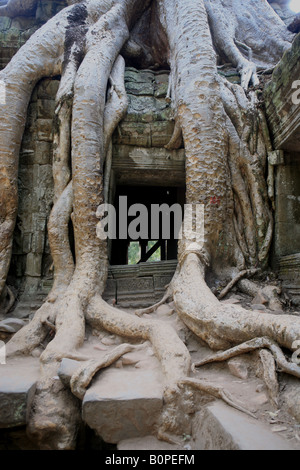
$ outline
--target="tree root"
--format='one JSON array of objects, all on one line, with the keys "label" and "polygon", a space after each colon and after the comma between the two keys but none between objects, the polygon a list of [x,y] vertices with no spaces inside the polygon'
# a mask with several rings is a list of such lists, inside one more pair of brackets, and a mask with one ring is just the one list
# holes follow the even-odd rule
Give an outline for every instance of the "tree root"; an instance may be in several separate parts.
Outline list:
[{"label": "tree root", "polygon": [[158,308],[159,307],[164,304],[171,298],[172,298],[172,294],[171,290],[168,285],[167,287],[167,291],[164,295],[160,301],[153,305],[149,307],[141,309],[137,309],[134,313],[139,317],[140,317],[146,314],[150,314],[156,311]]},{"label": "tree root", "polygon": [[121,344],[108,353],[100,360],[93,359],[81,365],[77,371],[72,375],[70,383],[72,393],[77,397],[82,400],[90,383],[97,372],[102,369],[108,367],[118,360],[123,355],[137,348],[136,346],[129,344]]},{"label": "tree root", "polygon": [[277,408],[279,403],[279,386],[277,378],[276,369],[276,365],[274,357],[272,353],[266,349],[262,349],[259,353],[260,359],[262,364],[263,372],[263,379],[267,388],[268,394],[272,404]]},{"label": "tree root", "polygon": [[221,292],[218,296],[219,301],[220,300],[224,298],[230,291],[242,278],[246,277],[250,277],[254,275],[261,270],[259,269],[248,269],[250,270],[246,270],[242,271],[235,276],[230,282]]},{"label": "tree root", "polygon": [[142,319],[117,309],[106,303],[99,295],[95,295],[88,307],[86,317],[87,321],[95,328],[103,328],[111,333],[136,339],[140,339],[149,340],[152,344],[155,353],[161,363],[165,378],[167,384],[176,384],[180,377],[182,377],[182,372],[187,371],[185,375],[187,375],[190,369],[190,355],[186,347],[180,339],[174,329],[170,326],[163,322],[158,320]]},{"label": "tree root", "polygon": [[206,381],[188,377],[181,380],[179,385],[187,385],[197,389],[210,395],[218,399],[221,399],[230,406],[250,416],[255,419],[258,419],[255,415],[248,410],[236,403],[234,398],[226,391],[221,387],[212,384],[207,382]]},{"label": "tree root", "polygon": [[175,125],[172,137],[171,138],[167,145],[165,145],[165,148],[169,150],[175,150],[180,148],[183,144],[183,142],[182,129],[178,118],[176,118],[175,121]]},{"label": "tree root", "polygon": [[236,356],[250,352],[256,350],[256,349],[267,348],[271,351],[274,357],[280,372],[284,372],[292,375],[300,379],[300,367],[293,363],[288,362],[285,357],[279,346],[273,341],[266,337],[262,337],[260,338],[255,338],[225,351],[222,351],[206,358],[192,365],[193,370],[206,364],[216,362],[221,362]]}]

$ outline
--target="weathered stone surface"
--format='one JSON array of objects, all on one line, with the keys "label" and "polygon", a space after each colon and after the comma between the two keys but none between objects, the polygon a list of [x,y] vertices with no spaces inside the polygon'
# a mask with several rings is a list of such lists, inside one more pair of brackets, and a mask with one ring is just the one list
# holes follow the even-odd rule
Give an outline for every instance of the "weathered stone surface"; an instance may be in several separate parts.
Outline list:
[{"label": "weathered stone surface", "polygon": [[92,385],[86,393],[83,401],[82,410],[83,419],[87,425],[93,429],[108,443],[117,443],[122,440],[130,438],[141,437],[153,433],[160,415],[162,408],[162,378],[158,370],[139,370],[115,369],[111,368],[102,372],[94,381]]},{"label": "weathered stone surface", "polygon": [[193,426],[193,434],[195,441],[195,448],[201,450],[295,450],[295,448],[285,439],[275,434],[265,425],[228,406],[218,401],[207,407],[204,412],[198,412],[195,418]]},{"label": "weathered stone surface", "polygon": [[71,378],[74,373],[80,366],[80,362],[78,361],[66,358],[63,358],[61,362],[60,366],[58,370],[58,375],[60,379],[65,386],[69,387]]},{"label": "weathered stone surface", "polygon": [[265,305],[259,304],[253,304],[252,306],[252,310],[254,310],[265,311],[266,309]]},{"label": "weathered stone surface", "polygon": [[243,359],[244,358],[233,358],[228,361],[228,367],[231,373],[235,376],[239,378],[244,380],[248,378],[248,369],[247,365]]},{"label": "weathered stone surface", "polygon": [[164,304],[160,306],[159,306],[156,311],[156,314],[161,315],[170,315],[172,314],[174,310],[170,308],[168,304]]},{"label": "weathered stone surface", "polygon": [[[146,307],[160,300],[165,290],[165,286],[170,282],[175,272],[177,261],[163,261],[155,263],[143,263],[133,266],[110,266],[109,271],[109,277],[107,287],[104,293],[104,297],[106,300],[118,298],[118,306],[124,307],[137,308]],[[114,280],[113,289],[110,280],[112,279]]]},{"label": "weathered stone surface", "polygon": [[8,360],[5,365],[0,365],[0,428],[14,427],[24,425],[27,423],[28,415],[33,397],[35,392],[36,383],[39,376],[39,364],[37,360],[32,358],[20,358],[16,360]]},{"label": "weathered stone surface", "polygon": [[259,304],[261,305],[265,305],[267,304],[269,299],[268,299],[266,295],[265,296],[262,292],[258,292],[254,299],[252,300],[252,304],[255,305]]},{"label": "weathered stone surface", "polygon": [[298,151],[300,140],[300,108],[297,101],[293,100],[293,94],[296,91],[292,84],[299,79],[300,73],[300,63],[299,59],[300,53],[300,36],[298,35],[295,39],[290,50],[285,54],[280,62],[273,72],[272,79],[265,89],[266,111],[269,124],[274,143],[274,149],[278,149],[294,151]]}]

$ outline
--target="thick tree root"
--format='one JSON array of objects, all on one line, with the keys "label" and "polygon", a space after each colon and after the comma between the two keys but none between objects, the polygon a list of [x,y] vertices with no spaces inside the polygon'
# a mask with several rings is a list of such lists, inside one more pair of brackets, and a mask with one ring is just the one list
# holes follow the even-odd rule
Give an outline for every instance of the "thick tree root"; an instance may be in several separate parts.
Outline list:
[{"label": "thick tree root", "polygon": [[225,351],[222,351],[206,358],[192,365],[193,370],[206,364],[216,362],[221,362],[237,356],[243,354],[256,350],[256,349],[267,348],[271,351],[274,357],[278,367],[281,371],[292,375],[300,379],[300,367],[293,363],[288,362],[285,357],[279,346],[273,341],[266,337],[262,337],[260,338],[256,338],[241,344]]},{"label": "thick tree root", "polygon": [[182,372],[187,371],[184,375],[188,375],[190,368],[190,355],[187,349],[173,328],[162,321],[146,319],[140,319],[132,315],[119,310],[109,305],[97,294],[89,304],[86,317],[88,322],[95,328],[103,328],[112,333],[131,338],[149,340],[154,348],[154,351],[161,363],[167,385],[176,384],[179,379],[183,375]]},{"label": "thick tree root", "polygon": [[47,319],[53,324],[55,324],[56,312],[51,303],[45,302],[35,314],[33,318],[28,325],[26,325],[15,334],[6,345],[6,351],[7,357],[11,357],[19,355],[25,355],[29,354],[43,342],[47,336],[50,330],[49,326],[47,324]]},{"label": "thick tree root", "polygon": [[236,409],[245,413],[255,419],[258,419],[255,415],[248,410],[236,403],[233,397],[226,391],[221,387],[214,385],[203,380],[192,378],[185,378],[180,381],[180,385],[187,385],[197,389],[202,392],[209,394],[218,399],[221,399],[230,406]]},{"label": "thick tree root", "polygon": [[58,362],[53,361],[49,364],[42,364],[42,378],[38,381],[36,392],[34,397],[27,427],[27,433],[30,439],[37,444],[41,450],[73,450],[81,420],[80,401],[67,389],[63,385],[57,375]]}]

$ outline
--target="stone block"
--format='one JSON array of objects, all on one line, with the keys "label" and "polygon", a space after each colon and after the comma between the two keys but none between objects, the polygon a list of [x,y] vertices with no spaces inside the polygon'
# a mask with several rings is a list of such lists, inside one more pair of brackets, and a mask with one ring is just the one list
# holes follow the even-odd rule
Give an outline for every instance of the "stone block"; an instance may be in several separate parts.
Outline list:
[{"label": "stone block", "polygon": [[58,370],[58,375],[63,384],[68,387],[70,386],[70,381],[72,376],[76,370],[80,367],[81,363],[78,361],[66,358],[63,358],[61,362],[60,366]]},{"label": "stone block", "polygon": [[35,391],[36,384],[39,374],[39,362],[36,360],[25,358],[18,358],[18,360],[8,360],[6,365],[0,365],[0,428],[8,428],[26,425],[32,401]]},{"label": "stone block", "polygon": [[154,88],[153,83],[149,82],[137,82],[131,81],[126,83],[126,89],[127,93],[133,94],[137,96],[141,95],[142,96],[153,96],[154,94]]},{"label": "stone block", "polygon": [[41,276],[42,264],[42,255],[40,254],[32,253],[28,253],[26,261],[26,270],[25,274],[29,276],[35,277],[39,277]]},{"label": "stone block", "polygon": [[115,134],[114,139],[114,143],[133,146],[151,147],[151,126],[141,123],[134,123],[125,121],[119,125],[120,134]]},{"label": "stone block", "polygon": [[26,324],[23,320],[16,318],[6,318],[0,322],[0,331],[7,331],[13,333],[15,333],[22,328]]},{"label": "stone block", "polygon": [[55,100],[53,99],[38,99],[37,104],[37,114],[38,118],[45,119],[52,119],[54,115],[55,107]]},{"label": "stone block", "polygon": [[268,426],[226,405],[222,402],[216,401],[202,412],[198,412],[195,417],[193,427],[193,434],[195,441],[195,448],[199,450],[294,450],[293,445],[283,438],[273,433]]},{"label": "stone block", "polygon": [[53,119],[43,119],[39,118],[36,123],[37,127],[37,138],[39,141],[43,141],[52,142]]},{"label": "stone block", "polygon": [[45,230],[43,231],[37,231],[32,234],[32,252],[37,254],[41,254],[41,256],[44,252],[45,238]]},{"label": "stone block", "polygon": [[35,146],[34,159],[33,163],[38,163],[36,164],[42,165],[51,164],[52,160],[52,143],[47,141],[37,141]]},{"label": "stone block", "polygon": [[162,410],[163,400],[162,378],[159,370],[140,370],[136,369],[130,370],[116,368],[104,370],[96,379],[86,393],[83,401],[82,412],[84,422],[95,431],[105,442],[112,443],[117,443],[122,440],[132,438],[145,436],[154,433]]},{"label": "stone block", "polygon": [[37,89],[37,98],[40,99],[51,99],[49,98],[55,99],[56,94],[58,90],[60,81],[58,80],[44,79],[38,84]]},{"label": "stone block", "polygon": [[243,359],[244,358],[233,358],[228,361],[228,365],[229,369],[232,374],[233,375],[245,381],[248,377],[248,369],[247,365]]}]

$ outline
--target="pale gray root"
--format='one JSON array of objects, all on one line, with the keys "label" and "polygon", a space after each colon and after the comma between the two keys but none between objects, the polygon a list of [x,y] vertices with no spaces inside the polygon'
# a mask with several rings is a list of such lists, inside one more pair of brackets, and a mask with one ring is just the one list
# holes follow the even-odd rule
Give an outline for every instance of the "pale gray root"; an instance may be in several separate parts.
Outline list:
[{"label": "pale gray root", "polygon": [[[270,162],[268,157],[268,174],[267,179],[268,193],[269,199],[271,200],[273,209],[275,212],[276,207],[275,206],[275,171],[274,167]],[[273,146],[271,140],[267,122],[265,114],[260,110],[259,111],[259,116],[262,130],[266,147],[268,154],[273,151]]]},{"label": "pale gray root", "polygon": [[241,87],[219,78],[222,99],[227,117],[226,127],[229,135],[228,161],[231,174],[235,206],[235,231],[240,248],[248,264],[255,266],[259,263],[263,265],[268,258],[273,232],[273,216],[268,205],[268,191],[264,176],[268,150],[270,146],[270,141],[264,130],[265,123],[257,109],[257,102],[256,95],[251,93],[251,100],[247,98]]},{"label": "pale gray root", "polygon": [[77,435],[81,420],[81,412],[79,400],[67,389],[64,386],[57,375],[57,370],[60,362],[53,360],[48,363],[41,363],[41,377],[37,384],[26,430],[29,437],[37,445],[40,450],[73,450],[77,439]]},{"label": "pale gray root", "polygon": [[280,371],[294,376],[300,379],[300,368],[297,364],[287,361],[283,353],[280,348],[275,342],[270,339],[266,337],[261,337],[259,338],[255,338],[248,341],[225,351],[222,351],[215,354],[207,357],[197,363],[193,364],[192,368],[194,369],[202,366],[209,363],[217,362],[221,362],[237,356],[243,354],[253,351],[258,349],[267,348],[271,351],[274,358]]},{"label": "pale gray root", "polygon": [[178,119],[176,117],[175,119],[175,125],[172,137],[171,138],[167,145],[165,145],[165,148],[169,150],[175,150],[181,148],[181,147],[183,144],[183,139],[181,126]]},{"label": "pale gray root", "polygon": [[54,302],[58,296],[59,292],[63,293],[70,283],[75,269],[73,256],[71,250],[69,240],[69,223],[73,207],[73,194],[72,183],[71,181],[61,194],[54,206],[51,212],[48,224],[48,233],[49,241],[54,267],[54,281],[53,286],[47,300],[50,302]]},{"label": "pale gray root", "polygon": [[110,87],[108,93],[108,98],[105,106],[104,117],[104,152],[106,155],[114,131],[126,114],[128,106],[128,99],[125,87],[124,74],[125,76],[125,62],[122,56],[119,54],[114,64],[109,79]]},{"label": "pale gray root", "polygon": [[190,369],[190,356],[186,347],[180,339],[173,328],[165,323],[158,320],[146,319],[141,319],[113,307],[108,304],[97,294],[91,301],[87,311],[87,320],[94,328],[103,328],[108,331],[115,334],[135,339],[142,339],[151,341],[155,353],[162,365],[166,386],[176,383],[182,375],[183,371],[187,371],[185,375],[187,375]]},{"label": "pale gray root", "polygon": [[69,390],[64,388],[57,376],[57,372],[61,359],[76,351],[83,343],[85,331],[85,321],[81,301],[78,294],[72,288],[72,282],[65,294],[57,299],[55,303],[50,304],[56,313],[55,324],[55,337],[48,345],[40,357],[41,375],[38,382],[27,427],[27,433],[31,439],[38,443],[40,449],[64,450],[73,449],[75,445],[77,432],[81,418],[79,405]]},{"label": "pale gray root", "polygon": [[125,73],[125,62],[122,56],[119,55],[114,64],[109,79],[110,87],[108,93],[108,98],[105,106],[104,117],[104,152],[105,156],[104,185],[104,201],[108,203],[109,188],[112,162],[112,136],[119,123],[126,114],[128,106],[128,99],[125,87],[124,75]]},{"label": "pale gray root", "polygon": [[232,407],[250,416],[255,419],[258,419],[255,415],[245,408],[237,403],[235,399],[226,391],[222,387],[214,385],[204,380],[193,378],[186,377],[180,381],[180,385],[187,385],[197,389],[202,392],[209,394],[215,398],[223,400],[227,404]]},{"label": "pale gray root", "polygon": [[54,283],[46,301],[36,313],[30,323],[17,332],[7,345],[7,354],[10,356],[20,354],[27,354],[33,351],[45,338],[49,332],[49,324],[55,325],[56,317],[59,310],[56,305],[51,305],[59,298],[64,296],[66,289],[70,283],[74,270],[74,263],[69,243],[68,224],[72,207],[73,196],[72,193],[72,183],[70,183],[54,206],[51,213],[48,225],[49,241],[55,269],[54,279]]},{"label": "pale gray root", "polygon": [[[125,0],[125,2],[114,1],[108,2],[88,2],[88,9],[95,7],[96,21],[86,34],[85,56],[78,70],[74,84],[74,95],[72,115],[72,156],[73,222],[75,241],[76,265],[72,279],[64,294],[58,297],[52,305],[56,313],[55,322],[56,334],[40,357],[42,373],[37,389],[28,426],[28,434],[44,449],[48,444],[48,435],[51,431],[51,444],[53,449],[72,448],[75,444],[74,421],[67,419],[68,414],[77,416],[78,403],[69,400],[71,392],[63,389],[59,395],[60,399],[55,409],[55,417],[52,410],[47,408],[47,401],[53,401],[53,392],[56,386],[57,369],[62,358],[75,354],[84,341],[85,327],[84,312],[91,298],[102,289],[107,271],[107,261],[105,244],[96,238],[96,210],[103,200],[103,166],[105,158],[105,144],[104,125],[105,101],[107,85],[113,66],[124,43],[128,38],[128,26],[131,16],[136,13],[135,7],[139,6],[140,0]],[[68,209],[59,230],[64,226],[69,214]],[[108,132],[113,132],[112,124]],[[120,96],[116,102],[120,104]],[[89,136],[83,139],[82,135]]]},{"label": "pale gray root", "polygon": [[[0,145],[1,158],[0,171],[0,294],[4,287],[9,267],[11,256],[13,234],[17,212],[17,188],[19,155],[27,114],[28,105],[34,86],[42,78],[61,74],[64,52],[64,46],[69,23],[69,16],[74,7],[69,7],[60,12],[32,35],[24,45],[13,57],[9,64],[0,73],[0,79],[5,85],[6,102],[1,107],[2,117],[0,123],[1,140]],[[22,3],[26,8],[26,3]]]},{"label": "pale gray root", "polygon": [[158,320],[140,319],[135,316],[119,310],[109,305],[103,300],[101,296],[96,295],[91,301],[88,307],[86,316],[87,322],[94,328],[99,329],[104,329],[112,333],[129,338],[137,339],[150,340],[155,354],[160,361],[164,378],[164,393],[165,409],[162,416],[160,424],[160,430],[162,433],[170,431],[177,434],[181,432],[183,427],[183,420],[178,413],[178,404],[182,399],[182,395],[177,386],[178,382],[182,376],[188,375],[190,371],[190,364],[191,360],[190,355],[186,347],[180,339],[172,326]]},{"label": "pale gray root", "polygon": [[276,358],[288,373],[298,376],[298,367],[294,364],[287,364],[282,353],[278,354],[280,350],[274,343],[291,350],[294,341],[300,337],[300,321],[297,317],[290,315],[275,315],[262,312],[248,311],[237,305],[225,305],[219,302],[207,286],[203,277],[204,271],[200,252],[198,256],[194,253],[188,253],[181,264],[180,271],[173,285],[173,294],[177,312],[184,323],[214,350],[222,350],[230,348],[234,345],[246,342],[255,338],[265,337]]},{"label": "pale gray root", "polygon": [[130,352],[136,348],[136,346],[129,344],[121,344],[108,353],[102,358],[100,360],[94,359],[88,361],[82,364],[74,373],[71,378],[70,385],[72,393],[78,398],[82,400],[85,394],[87,389],[96,373],[100,370],[110,366],[126,353]]},{"label": "pale gray root", "polygon": [[220,56],[226,60],[229,60],[240,71],[242,86],[246,90],[250,84],[255,85],[259,83],[257,72],[257,67],[268,69],[276,64],[280,59],[284,51],[289,48],[293,38],[292,34],[288,32],[286,26],[273,9],[267,2],[250,2],[247,0],[205,0],[205,4],[208,16],[213,39]]},{"label": "pale gray root", "polygon": [[19,355],[28,355],[36,348],[40,345],[47,336],[50,330],[47,321],[50,321],[53,325],[55,322],[56,313],[51,304],[46,301],[35,314],[33,319],[26,325],[16,333],[14,335],[6,345],[6,351],[7,357],[11,357]]},{"label": "pale gray root", "polygon": [[220,300],[224,298],[240,280],[245,277],[250,277],[254,275],[261,270],[259,269],[248,269],[250,270],[246,270],[242,271],[235,276],[226,287],[222,290],[218,296],[219,301]]},{"label": "pale gray root", "polygon": [[71,125],[72,107],[69,100],[65,100],[64,102],[59,104],[59,109],[56,110],[56,124],[54,128],[59,130],[53,133],[53,169],[54,191],[54,203],[58,200],[61,195],[70,181],[71,176],[70,165],[71,143]]},{"label": "pale gray root", "polygon": [[105,166],[104,177],[104,199],[105,203],[108,203],[109,199],[109,193],[110,183],[112,164],[112,155],[113,149],[112,140],[109,144],[106,156]]},{"label": "pale gray root", "polygon": [[72,103],[74,92],[74,85],[77,72],[80,64],[80,60],[83,55],[83,39],[82,38],[73,44],[70,51],[65,51],[68,56],[67,62],[63,64],[63,70],[58,91],[56,97],[55,120],[53,140],[53,168],[54,190],[54,204],[70,182],[71,174],[71,170],[70,166],[71,158],[71,129],[72,107]]},{"label": "pale gray root", "polygon": [[262,365],[262,377],[266,385],[268,394],[272,404],[277,408],[279,404],[279,385],[276,372],[276,365],[274,357],[272,353],[265,349],[259,351],[259,355]]}]

